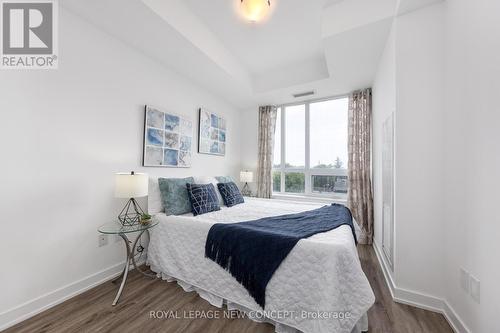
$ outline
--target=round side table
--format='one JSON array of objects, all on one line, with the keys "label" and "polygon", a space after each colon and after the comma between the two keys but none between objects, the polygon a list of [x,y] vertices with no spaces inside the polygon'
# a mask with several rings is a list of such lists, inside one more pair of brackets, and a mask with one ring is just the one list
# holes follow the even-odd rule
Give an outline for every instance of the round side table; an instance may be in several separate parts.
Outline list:
[{"label": "round side table", "polygon": [[[114,306],[117,304],[122,292],[127,279],[130,263],[131,261],[134,267],[134,268],[146,277],[155,279],[156,275],[152,274],[148,274],[138,268],[135,258],[135,253],[138,240],[140,239],[143,233],[154,227],[158,224],[158,221],[152,221],[147,224],[139,224],[130,226],[126,225],[122,225],[119,221],[109,223],[105,224],[98,228],[98,233],[118,235],[124,240],[126,249],[126,261],[124,269],[120,275],[112,281],[113,283],[122,278],[122,280],[117,294],[112,304]],[[139,233],[132,246],[130,246],[131,242],[126,235],[131,233]]]}]

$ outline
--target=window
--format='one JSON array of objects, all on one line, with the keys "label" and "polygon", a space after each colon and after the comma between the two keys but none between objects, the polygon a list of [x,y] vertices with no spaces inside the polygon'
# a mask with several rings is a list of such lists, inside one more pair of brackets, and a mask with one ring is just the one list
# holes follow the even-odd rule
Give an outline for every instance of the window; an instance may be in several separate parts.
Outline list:
[{"label": "window", "polygon": [[310,146],[311,168],[324,168],[328,169],[337,168],[344,168],[347,164],[347,116],[348,102],[346,98],[339,99],[313,103],[310,104]]},{"label": "window", "polygon": [[298,194],[326,196],[345,199],[347,191],[347,147],[348,97],[343,97],[318,101],[314,101],[291,105],[283,105],[278,109],[273,162],[273,192],[277,193]]},{"label": "window", "polygon": [[304,127],[305,119],[305,105],[297,105],[284,108],[286,114],[284,131],[285,133],[285,165],[289,168],[305,168],[305,125]]},{"label": "window", "polygon": [[272,178],[273,186],[273,192],[280,192],[281,190],[281,172],[279,171],[273,171],[273,180]]},{"label": "window", "polygon": [[305,177],[304,173],[300,172],[285,172],[285,192],[292,193],[304,193],[305,191]]}]

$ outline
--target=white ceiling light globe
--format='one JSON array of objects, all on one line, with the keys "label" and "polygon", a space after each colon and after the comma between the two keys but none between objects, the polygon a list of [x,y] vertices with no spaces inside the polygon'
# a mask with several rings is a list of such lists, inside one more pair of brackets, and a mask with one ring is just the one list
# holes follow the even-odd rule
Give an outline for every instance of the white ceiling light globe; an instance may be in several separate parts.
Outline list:
[{"label": "white ceiling light globe", "polygon": [[270,2],[267,0],[240,0],[240,12],[243,17],[247,20],[252,22],[256,22],[261,20],[265,18],[269,13],[271,9]]}]

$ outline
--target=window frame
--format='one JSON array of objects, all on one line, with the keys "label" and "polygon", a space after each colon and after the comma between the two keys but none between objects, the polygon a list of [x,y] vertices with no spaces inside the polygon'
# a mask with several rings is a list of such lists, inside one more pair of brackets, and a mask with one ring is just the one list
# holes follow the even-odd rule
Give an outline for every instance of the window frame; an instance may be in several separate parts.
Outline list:
[{"label": "window frame", "polygon": [[[277,123],[276,126],[280,126],[281,131],[280,164],[278,168],[274,167],[274,161],[272,172],[280,172],[280,191],[276,192],[273,185],[273,195],[280,196],[302,196],[346,200],[346,195],[340,195],[336,193],[324,193],[312,192],[311,176],[347,176],[347,169],[334,169],[311,168],[310,163],[310,104],[339,99],[349,98],[348,94],[312,99],[278,105],[277,108],[281,110],[281,115],[280,124]],[[305,129],[305,164],[304,168],[286,168],[286,108],[299,105],[305,105],[305,119],[304,123]],[[304,193],[285,192],[285,174],[294,172],[303,173],[305,177]]]}]

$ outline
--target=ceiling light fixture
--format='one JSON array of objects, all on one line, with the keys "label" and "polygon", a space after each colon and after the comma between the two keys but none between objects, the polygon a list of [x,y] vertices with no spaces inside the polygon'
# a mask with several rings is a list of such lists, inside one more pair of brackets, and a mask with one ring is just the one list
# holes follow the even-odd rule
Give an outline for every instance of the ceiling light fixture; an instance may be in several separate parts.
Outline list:
[{"label": "ceiling light fixture", "polygon": [[261,20],[265,18],[269,13],[271,8],[271,4],[270,0],[241,0],[240,5],[240,11],[244,18],[252,22],[256,22]]}]

